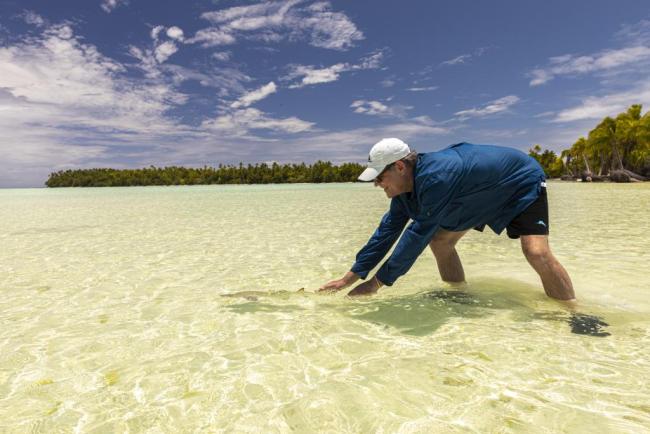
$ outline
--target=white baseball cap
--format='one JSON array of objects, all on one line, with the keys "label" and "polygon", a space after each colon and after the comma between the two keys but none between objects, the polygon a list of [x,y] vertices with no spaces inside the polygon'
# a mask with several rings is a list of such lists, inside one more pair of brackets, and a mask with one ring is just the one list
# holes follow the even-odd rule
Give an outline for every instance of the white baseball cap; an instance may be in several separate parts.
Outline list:
[{"label": "white baseball cap", "polygon": [[411,151],[408,145],[401,140],[396,138],[384,138],[375,144],[371,149],[369,154],[367,167],[358,178],[360,181],[372,181],[384,170],[386,166],[399,160],[407,156]]}]

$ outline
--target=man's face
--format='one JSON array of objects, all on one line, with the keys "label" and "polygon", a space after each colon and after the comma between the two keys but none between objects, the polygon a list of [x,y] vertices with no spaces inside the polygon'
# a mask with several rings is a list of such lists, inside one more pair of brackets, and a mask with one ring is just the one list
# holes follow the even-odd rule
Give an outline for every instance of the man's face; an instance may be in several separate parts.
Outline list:
[{"label": "man's face", "polygon": [[411,184],[407,180],[408,171],[403,161],[398,161],[390,165],[375,178],[374,185],[382,188],[388,197],[392,198],[408,191]]}]

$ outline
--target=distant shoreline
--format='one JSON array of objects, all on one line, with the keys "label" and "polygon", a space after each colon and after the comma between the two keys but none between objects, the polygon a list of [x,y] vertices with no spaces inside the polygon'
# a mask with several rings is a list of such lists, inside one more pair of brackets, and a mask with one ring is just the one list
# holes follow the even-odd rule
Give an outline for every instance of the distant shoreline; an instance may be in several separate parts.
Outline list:
[{"label": "distant shoreline", "polygon": [[[365,167],[355,163],[347,163],[337,166],[329,162],[318,162],[313,165],[298,164],[286,165],[270,165],[226,166],[197,168],[173,167],[158,168],[153,167],[138,169],[112,169],[108,168],[68,170],[52,173],[46,182],[44,187],[53,188],[86,187],[116,187],[161,186],[222,185],[266,185],[299,184],[353,183],[360,182],[357,178]],[[584,173],[580,177],[567,175],[547,178],[552,181],[597,183],[644,182],[622,174],[617,178],[610,175],[600,176]]]},{"label": "distant shoreline", "polygon": [[52,173],[45,183],[46,187],[54,188],[63,187],[112,187],[135,186],[209,185],[232,185],[322,183],[354,182],[365,167],[356,163],[346,163],[335,165],[328,161],[319,161],[313,164],[268,164],[264,163],[252,165],[220,165],[216,167],[190,168],[174,166],[161,168],[153,166],[137,169],[121,169],[101,168],[68,170]]},{"label": "distant shoreline", "polygon": [[649,179],[641,177],[633,173],[625,171],[615,171],[607,175],[594,175],[590,173],[583,173],[580,177],[567,175],[559,177],[549,178],[550,179],[561,181],[592,183],[631,183],[646,182],[650,181]]}]

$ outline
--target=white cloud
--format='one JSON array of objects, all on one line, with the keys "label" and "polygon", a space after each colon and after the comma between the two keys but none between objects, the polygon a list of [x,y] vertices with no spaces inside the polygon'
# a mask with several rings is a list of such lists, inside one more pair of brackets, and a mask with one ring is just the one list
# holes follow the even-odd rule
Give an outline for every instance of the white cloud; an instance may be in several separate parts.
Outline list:
[{"label": "white cloud", "polygon": [[359,113],[373,115],[382,115],[387,114],[388,110],[389,110],[387,106],[382,103],[378,101],[355,100],[349,107],[354,108],[354,113]]},{"label": "white cloud", "polygon": [[134,46],[130,46],[128,51],[130,55],[140,61],[139,67],[143,70],[148,77],[152,78],[156,78],[160,76],[160,73],[156,59],[155,60],[154,50],[149,50],[147,49],[143,50],[139,48]]},{"label": "white cloud", "polygon": [[25,11],[22,16],[25,22],[28,24],[40,27],[45,26],[46,22],[41,16],[32,11]]},{"label": "white cloud", "polygon": [[245,108],[247,109],[236,110],[230,113],[224,114],[212,120],[203,122],[202,127],[229,136],[246,136],[250,130],[268,130],[289,133],[298,133],[310,130],[314,124],[295,117],[291,117],[282,119],[276,119],[255,108]]},{"label": "white cloud", "polygon": [[500,140],[509,139],[526,136],[530,131],[526,129],[497,129],[493,128],[479,129],[472,128],[471,133],[472,137],[479,137],[485,141],[496,139],[494,140]]},{"label": "white cloud", "polygon": [[605,50],[592,55],[582,56],[578,56],[566,55],[554,57],[549,59],[549,67],[536,69],[532,70],[528,75],[532,78],[529,84],[532,86],[537,86],[548,82],[557,76],[566,75],[578,75],[614,69],[647,63],[650,59],[650,47],[646,46],[634,46],[613,50]]},{"label": "white cloud", "polygon": [[158,63],[163,63],[173,54],[178,51],[177,45],[170,41],[166,41],[156,47],[154,51],[154,55]]},{"label": "white cloud", "polygon": [[252,5],[232,7],[216,11],[203,13],[201,17],[215,24],[222,24],[235,22],[233,26],[253,29],[263,27],[269,23],[279,24],[289,8],[299,2],[294,0],[288,2],[284,5],[279,2],[264,2]]},{"label": "white cloud", "polygon": [[300,88],[309,85],[326,83],[335,81],[339,79],[341,73],[351,71],[370,69],[375,69],[379,67],[383,58],[383,54],[381,51],[361,59],[358,64],[340,63],[324,68],[317,68],[313,66],[297,65],[293,65],[289,74],[281,79],[286,81],[290,81],[296,78],[301,78],[300,81],[289,86],[289,88]]},{"label": "white cloud", "polygon": [[413,92],[422,92],[433,91],[438,89],[438,86],[429,86],[427,87],[415,87],[407,88],[406,90]]},{"label": "white cloud", "polygon": [[447,65],[451,66],[453,65],[462,64],[471,59],[472,55],[470,54],[463,54],[451,59],[442,62],[441,65]]},{"label": "white cloud", "polygon": [[556,113],[553,111],[546,111],[537,114],[532,117],[537,118],[546,118],[554,116]]},{"label": "white cloud", "polygon": [[623,25],[620,31],[615,35],[620,39],[628,43],[635,45],[646,45],[650,44],[650,20],[645,19],[636,23]]},{"label": "white cloud", "polygon": [[182,29],[176,26],[171,26],[173,27],[168,28],[166,33],[169,38],[180,41],[183,41],[184,37],[184,33]]},{"label": "white cloud", "polygon": [[346,64],[341,63],[325,68],[317,69],[311,66],[298,65],[293,67],[293,71],[285,79],[290,79],[298,77],[302,77],[300,82],[289,86],[291,88],[299,88],[308,85],[318,84],[330,82],[338,80],[341,72],[349,70],[349,68]]},{"label": "white cloud", "polygon": [[170,77],[175,85],[179,85],[186,81],[198,81],[202,86],[214,88],[219,97],[228,97],[234,94],[241,94],[245,92],[243,84],[252,80],[249,76],[233,68],[222,68],[214,69],[208,72],[201,72],[178,65],[170,64],[160,65],[160,70]]},{"label": "white cloud", "polygon": [[195,36],[186,40],[187,43],[200,43],[205,48],[217,46],[234,44],[237,41],[231,33],[215,28],[200,29],[195,35]]},{"label": "white cloud", "polygon": [[73,38],[74,34],[72,27],[66,24],[62,24],[60,25],[54,25],[47,28],[43,32],[44,35],[61,39],[67,40]]},{"label": "white cloud", "polygon": [[232,53],[228,51],[223,51],[225,52],[215,52],[211,54],[212,57],[216,59],[224,62],[230,60]]},{"label": "white cloud", "polygon": [[247,93],[240,97],[238,100],[231,104],[231,108],[236,108],[247,107],[254,103],[263,99],[277,91],[277,86],[273,81],[259,88]]},{"label": "white cloud", "polygon": [[500,113],[507,111],[513,105],[520,101],[520,98],[514,95],[509,95],[487,103],[483,107],[464,110],[455,113],[455,115],[462,119],[474,117],[483,117]]},{"label": "white cloud", "polygon": [[107,13],[109,13],[119,6],[124,4],[128,4],[128,0],[103,0],[100,6]]},{"label": "white cloud", "polygon": [[247,6],[238,6],[216,11],[204,13],[201,17],[211,22],[232,30],[249,31],[272,27],[280,27],[287,18],[288,13],[291,8],[300,2],[300,0],[290,0],[283,2],[264,2]]},{"label": "white cloud", "polygon": [[94,46],[80,42],[68,27],[47,30],[42,37],[32,39],[12,46],[0,48],[0,87],[7,89],[16,98],[21,98],[28,104],[42,105],[41,109],[52,110],[61,109],[74,111],[79,110],[79,114],[106,108],[112,113],[121,112],[126,115],[131,111],[136,117],[141,114],[159,114],[167,108],[165,101],[184,102],[185,97],[160,84],[138,85],[135,82],[119,78],[120,73],[125,72],[125,68],[120,64],[100,54]]},{"label": "white cloud", "polygon": [[140,82],[126,77],[126,67],[101,54],[95,46],[82,42],[66,24],[47,27],[40,36],[26,38],[21,42],[0,47],[0,87],[2,94],[0,101],[0,136],[4,138],[0,144],[0,172],[10,172],[17,167],[26,173],[42,173],[68,165],[102,157],[110,145],[152,140],[166,135],[187,134],[187,129],[164,116],[167,110],[186,102],[187,97],[160,81]]},{"label": "white cloud", "polygon": [[411,118],[412,121],[425,125],[431,125],[429,126],[435,125],[435,123],[429,116],[425,115],[415,117]]},{"label": "white cloud", "polygon": [[161,25],[157,25],[151,29],[150,36],[153,41],[151,49],[143,49],[133,46],[129,46],[129,54],[140,61],[140,67],[150,78],[156,78],[160,76],[160,65],[167,61],[172,55],[178,51],[178,47],[174,41],[175,40],[182,42],[183,36],[183,32],[180,28],[173,26],[164,33],[173,40],[161,41],[161,34],[165,31],[165,27]]},{"label": "white cloud", "polygon": [[634,88],[626,91],[613,93],[601,96],[591,96],[584,98],[579,105],[560,111],[552,121],[557,123],[571,122],[588,119],[601,119],[607,116],[613,116],[626,110],[631,104],[642,104],[646,106],[650,105],[650,82],[638,83]]},{"label": "white cloud", "polygon": [[320,2],[304,7],[298,7],[302,0],[288,0],[290,1],[266,2],[245,6],[238,6],[204,13],[200,16],[209,21],[214,27],[199,30],[188,42],[199,42],[206,46],[222,45],[234,42],[238,36],[261,40],[268,42],[278,42],[285,39],[292,40],[307,39],[312,46],[338,50],[344,50],[352,46],[355,41],[363,39],[363,35],[344,13],[331,11],[330,2]]},{"label": "white cloud", "polygon": [[360,70],[375,69],[380,68],[384,57],[384,50],[378,50],[371,55],[361,58],[358,64],[351,65],[351,70]]},{"label": "white cloud", "polygon": [[544,70],[540,69],[535,69],[528,74],[532,78],[529,84],[531,86],[537,86],[545,83],[549,81],[553,78],[552,74]]},{"label": "white cloud", "polygon": [[[463,54],[451,59],[441,62],[439,66],[450,66],[462,64],[469,63],[473,58],[483,56],[489,49],[496,48],[493,46],[489,46],[485,47],[480,47],[474,50],[470,53]],[[426,70],[422,72],[428,73]]]},{"label": "white cloud", "polygon": [[551,119],[548,120],[556,125],[552,131],[545,131],[548,141],[565,146],[591,129],[596,121],[608,116],[614,116],[626,110],[632,104],[650,105],[650,82],[647,78],[647,71],[650,66],[650,21],[643,20],[635,24],[624,26],[616,36],[622,43],[620,48],[602,50],[590,55],[577,56],[568,54],[549,58],[547,67],[534,70],[529,73],[531,86],[541,85],[559,76],[575,76],[593,74],[613,76],[626,74],[624,80],[611,80],[602,82],[597,93],[582,97],[580,102],[564,109],[541,113],[535,117]]},{"label": "white cloud", "polygon": [[332,49],[343,50],[353,45],[354,41],[363,39],[363,35],[349,19],[342,13],[328,11],[329,3],[325,2],[320,2],[321,9],[311,9],[312,15],[295,22],[295,24],[301,25],[304,31],[311,34],[311,44],[318,47]]},{"label": "white cloud", "polygon": [[399,137],[411,145],[419,137],[426,138],[429,142],[432,136],[448,135],[450,130],[443,127],[407,120],[394,123],[383,122],[376,127],[360,128],[330,132],[318,132],[313,134],[303,135],[289,141],[283,141],[282,146],[292,149],[292,155],[299,161],[321,159],[326,158],[334,162],[345,162],[354,161],[363,162],[367,160],[367,153],[371,146],[383,137]]},{"label": "white cloud", "polygon": [[350,107],[353,108],[355,113],[368,115],[390,117],[404,117],[407,111],[413,108],[412,106],[396,105],[388,106],[380,101],[372,100],[356,100],[351,103]]},{"label": "white cloud", "polygon": [[538,86],[546,83],[559,76],[574,76],[607,72],[611,74],[624,73],[638,73],[647,75],[647,71],[650,66],[650,20],[644,20],[631,25],[625,25],[616,35],[618,39],[622,41],[621,47],[614,49],[607,49],[586,55],[580,55],[566,54],[549,58],[547,67],[533,69],[527,75],[531,78],[529,86]]},{"label": "white cloud", "polygon": [[159,34],[164,30],[164,26],[160,25],[156,25],[158,26],[153,27],[150,32],[150,37],[155,41],[157,41],[159,37]]}]

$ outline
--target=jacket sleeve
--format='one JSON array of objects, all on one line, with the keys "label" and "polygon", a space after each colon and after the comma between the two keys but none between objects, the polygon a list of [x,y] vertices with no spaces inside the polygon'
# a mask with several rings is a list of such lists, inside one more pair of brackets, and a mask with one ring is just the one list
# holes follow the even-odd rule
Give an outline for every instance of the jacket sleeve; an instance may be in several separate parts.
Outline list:
[{"label": "jacket sleeve", "polygon": [[403,204],[396,198],[392,198],[389,211],[383,217],[378,227],[367,243],[356,255],[356,261],[350,270],[365,279],[370,271],[381,261],[396,241],[409,219]]},{"label": "jacket sleeve", "polygon": [[434,178],[422,191],[421,195],[419,215],[423,218],[418,218],[411,223],[405,231],[392,254],[377,272],[378,279],[384,284],[390,286],[401,276],[407,273],[417,258],[428,244],[440,227],[440,220],[453,196],[454,187],[453,182],[449,182],[453,175],[444,179],[438,177]]}]

